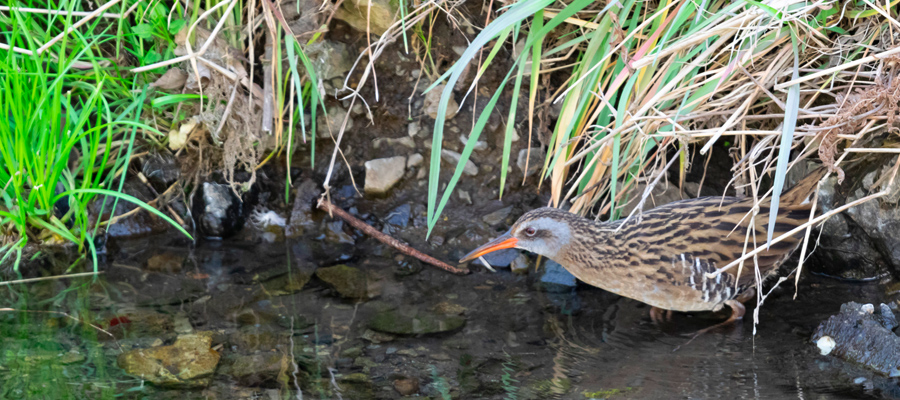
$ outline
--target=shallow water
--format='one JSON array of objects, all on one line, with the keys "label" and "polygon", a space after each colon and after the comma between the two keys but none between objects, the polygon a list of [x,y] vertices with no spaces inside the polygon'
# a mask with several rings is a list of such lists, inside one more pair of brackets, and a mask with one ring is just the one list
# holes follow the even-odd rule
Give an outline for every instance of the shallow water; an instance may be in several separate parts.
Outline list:
[{"label": "shallow water", "polygon": [[[693,333],[725,315],[676,314],[671,322],[658,327],[649,321],[648,306],[582,285],[574,289],[546,291],[534,274],[517,275],[504,268],[493,274],[480,268],[468,276],[455,276],[399,257],[379,246],[364,249],[326,245],[319,240],[270,245],[234,241],[208,242],[193,249],[168,236],[122,243],[106,260],[99,278],[48,281],[0,288],[4,304],[17,311],[0,312],[0,331],[3,337],[0,370],[0,398],[297,398],[298,385],[306,398],[401,398],[394,381],[411,378],[419,381],[419,395],[468,399],[707,398],[809,399],[900,398],[897,381],[819,354],[809,338],[819,322],[836,312],[844,301],[884,303],[887,283],[850,283],[806,273],[802,279],[797,301],[791,284],[775,291],[761,310],[757,336],[752,336],[752,305],[748,305],[748,319],[739,325],[710,332],[687,344]],[[123,373],[115,357],[130,349],[171,344],[178,335],[201,331],[214,331],[213,346],[222,356],[211,383],[207,388],[186,390],[160,388]],[[315,276],[299,290],[284,283],[300,281],[319,267],[342,263],[366,272],[368,301],[344,299]],[[422,320],[452,316],[465,318],[465,326],[448,332],[386,336],[368,329],[386,315],[396,318],[413,315]],[[275,353],[292,354],[300,382],[261,377],[251,379],[234,372],[239,357]]]}]

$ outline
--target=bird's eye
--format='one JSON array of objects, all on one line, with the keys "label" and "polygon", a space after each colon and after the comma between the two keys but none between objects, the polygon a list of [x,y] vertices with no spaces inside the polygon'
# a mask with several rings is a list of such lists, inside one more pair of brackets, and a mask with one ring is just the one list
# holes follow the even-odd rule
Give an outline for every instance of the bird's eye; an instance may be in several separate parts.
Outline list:
[{"label": "bird's eye", "polygon": [[531,227],[529,227],[525,229],[525,231],[526,235],[530,236],[534,236],[536,233],[536,232],[535,228]]}]

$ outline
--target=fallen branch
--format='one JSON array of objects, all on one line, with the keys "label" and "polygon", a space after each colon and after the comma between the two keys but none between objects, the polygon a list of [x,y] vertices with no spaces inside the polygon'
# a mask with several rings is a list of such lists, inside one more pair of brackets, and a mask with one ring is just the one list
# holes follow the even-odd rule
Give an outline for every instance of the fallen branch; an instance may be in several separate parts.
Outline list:
[{"label": "fallen branch", "polygon": [[334,205],[324,197],[319,199],[318,208],[325,210],[331,214],[336,215],[356,228],[382,242],[395,248],[405,254],[416,258],[424,262],[455,274],[466,274],[470,271],[453,267],[443,262],[421,252],[394,238],[379,231],[370,225],[354,217],[342,209]]}]

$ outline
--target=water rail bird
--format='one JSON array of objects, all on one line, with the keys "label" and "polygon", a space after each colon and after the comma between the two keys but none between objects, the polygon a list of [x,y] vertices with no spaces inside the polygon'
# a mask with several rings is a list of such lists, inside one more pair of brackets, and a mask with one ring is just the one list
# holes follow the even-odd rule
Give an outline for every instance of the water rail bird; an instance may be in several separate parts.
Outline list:
[{"label": "water rail bird", "polygon": [[[754,199],[716,196],[676,201],[642,213],[639,218],[609,222],[597,222],[557,208],[540,208],[527,212],[516,221],[508,232],[473,251],[461,259],[461,264],[500,249],[517,248],[539,254],[559,263],[582,282],[651,305],[651,318],[657,323],[664,312],[678,311],[683,312],[718,311],[727,305],[732,309],[732,316],[719,326],[742,318],[746,309],[742,303],[753,297],[756,281],[752,258],[748,260],[738,275],[738,268],[732,268],[713,277],[709,274],[743,256]],[[773,237],[778,237],[809,221],[811,205],[808,200],[827,169],[819,168],[781,195]],[[802,232],[775,244],[757,255],[757,263],[763,278],[768,277],[791,256],[802,240]],[[759,245],[764,246],[770,212],[770,200],[760,203],[758,215],[754,218]],[[749,238],[746,252],[754,250],[753,236]]]}]

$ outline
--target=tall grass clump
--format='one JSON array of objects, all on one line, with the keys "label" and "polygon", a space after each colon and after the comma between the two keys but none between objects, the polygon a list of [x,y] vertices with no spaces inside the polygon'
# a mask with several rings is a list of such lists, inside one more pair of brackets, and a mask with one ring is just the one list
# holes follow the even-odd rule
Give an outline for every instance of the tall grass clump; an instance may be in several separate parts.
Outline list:
[{"label": "tall grass clump", "polygon": [[[651,182],[670,165],[679,164],[678,184],[682,184],[693,155],[688,150],[691,143],[703,144],[698,155],[707,155],[714,148],[731,148],[735,155],[735,187],[744,194],[757,196],[761,176],[774,177],[773,199],[779,195],[792,151],[805,148],[804,157],[815,149],[820,131],[804,124],[822,122],[842,105],[816,94],[816,89],[837,87],[844,92],[845,70],[867,54],[864,47],[845,45],[852,32],[870,44],[893,23],[867,2],[803,1],[625,1],[604,3],[582,0],[555,3],[548,0],[521,0],[509,6],[472,41],[460,58],[431,88],[446,82],[435,124],[429,178],[428,209],[429,230],[435,226],[491,113],[500,112],[508,118],[500,170],[500,196],[508,185],[507,168],[513,133],[520,120],[531,142],[537,118],[554,121],[539,182],[550,186],[552,206],[615,220],[639,181]],[[490,67],[498,48],[510,42],[518,44],[511,68],[479,116],[446,189],[440,193],[440,152],[448,103],[467,66],[483,51],[490,52],[478,73]],[[797,79],[807,72],[842,64],[848,67],[801,84]],[[541,77],[551,73],[565,80],[561,86],[548,88],[538,84]],[[527,110],[518,110],[518,98],[527,98]],[[558,114],[548,114],[549,105],[560,106]],[[891,41],[881,41],[882,48],[894,47]],[[465,96],[470,98],[474,82]]]},{"label": "tall grass clump", "polygon": [[[17,269],[26,245],[71,242],[84,254],[91,253],[96,268],[96,251],[94,239],[100,231],[102,215],[113,210],[89,213],[89,205],[102,196],[111,196],[138,204],[174,224],[172,220],[135,198],[121,193],[137,130],[154,133],[154,128],[136,122],[142,110],[143,96],[134,97],[121,80],[110,74],[109,63],[97,55],[101,42],[112,37],[103,32],[87,37],[74,30],[43,52],[38,49],[73,23],[72,16],[37,18],[32,14],[13,10],[0,21],[10,30],[0,36],[13,48],[0,50],[0,139],[0,217],[1,263],[15,255],[14,264]],[[87,29],[100,30],[96,23]],[[75,3],[67,3],[69,11]],[[52,30],[41,27],[58,26]]]}]

